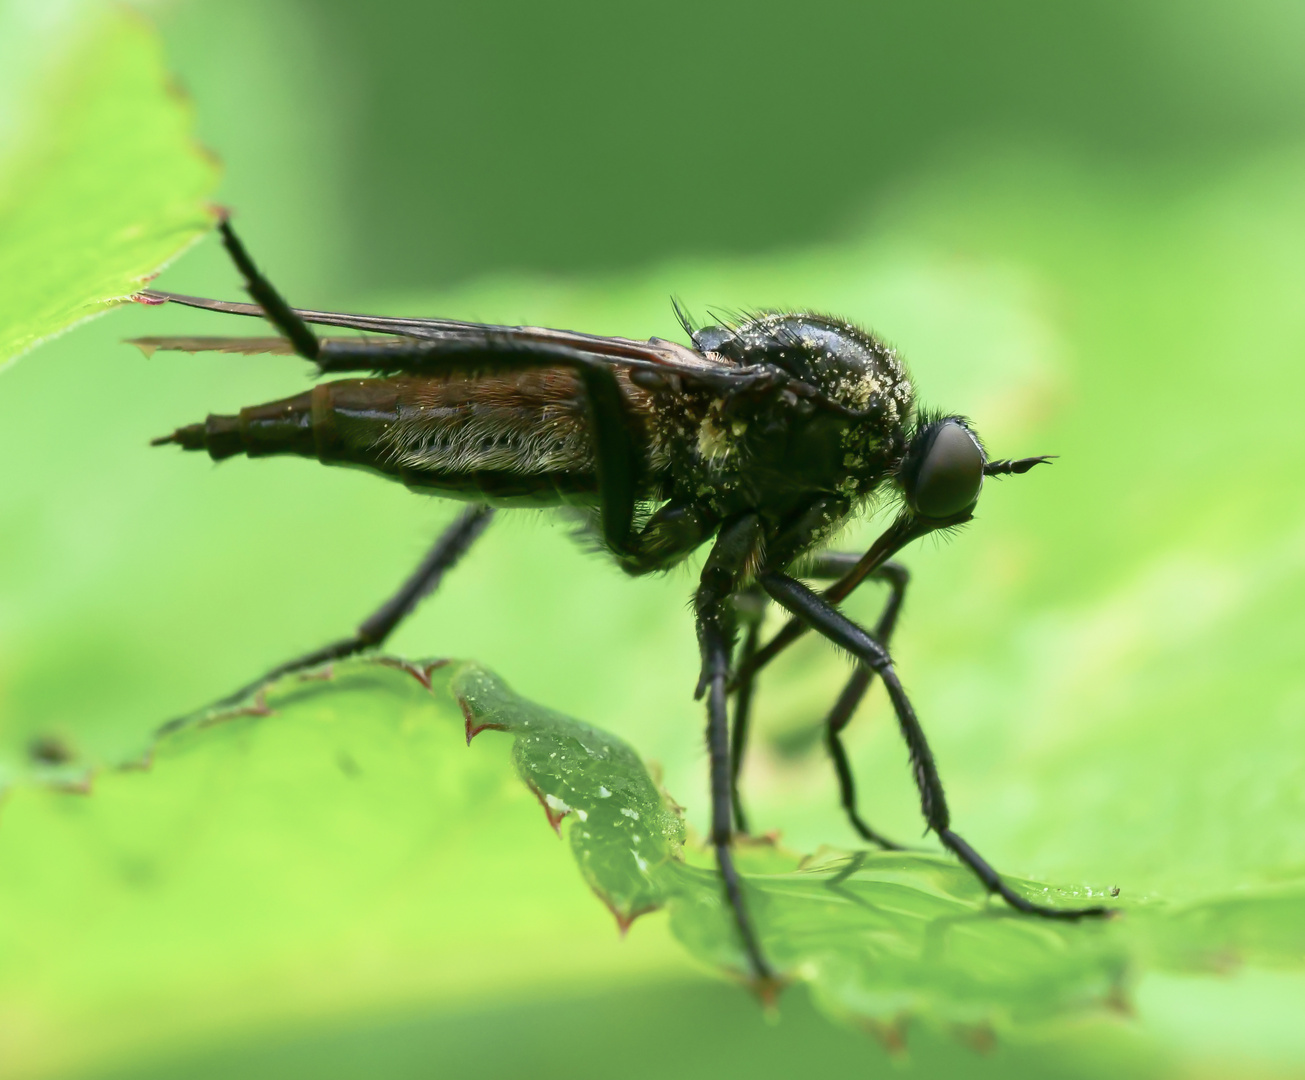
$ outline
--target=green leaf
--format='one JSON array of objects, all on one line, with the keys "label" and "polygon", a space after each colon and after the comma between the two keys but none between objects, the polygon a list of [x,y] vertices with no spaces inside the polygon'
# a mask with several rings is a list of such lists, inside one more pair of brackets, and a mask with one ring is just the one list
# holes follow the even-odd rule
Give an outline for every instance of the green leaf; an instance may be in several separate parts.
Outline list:
[{"label": "green leaf", "polygon": [[193,140],[191,106],[168,80],[157,36],[143,18],[123,8],[72,5],[60,11],[44,4],[11,0],[0,7],[0,60],[8,66],[0,87],[0,319],[0,366],[44,339],[129,298],[165,264],[212,227],[203,202],[216,186],[218,168]]},{"label": "green leaf", "polygon": [[[9,882],[0,892],[0,973],[32,972],[37,961],[59,996],[42,1004],[55,1011],[104,1008],[114,992],[180,990],[187,1010],[216,994],[256,956],[273,970],[325,935],[355,942],[378,911],[415,961],[447,966],[456,956],[525,948],[558,903],[583,904],[583,897],[540,870],[548,826],[567,837],[580,874],[625,931],[636,917],[665,906],[674,935],[698,959],[746,982],[746,967],[716,873],[703,851],[685,845],[679,807],[661,793],[635,752],[618,738],[525,700],[479,666],[380,659],[347,662],[269,685],[246,705],[172,724],[143,759],[97,777],[50,769],[40,785],[11,792],[0,847]],[[982,1039],[1035,1029],[1048,1021],[1128,1009],[1129,984],[1150,971],[1208,970],[1245,962],[1298,964],[1305,947],[1305,893],[1297,887],[1255,891],[1184,907],[1124,899],[1121,918],[1068,925],[1018,915],[987,898],[973,875],[950,859],[923,853],[824,852],[800,859],[767,840],[739,845],[747,900],[766,952],[784,981],[805,984],[823,1009],[898,1046],[913,1019]],[[508,764],[492,737],[458,753],[484,731],[508,732],[516,774],[539,804],[532,829],[503,842],[502,810],[524,821],[505,786]],[[461,872],[462,846],[492,851],[508,876],[478,882]],[[1052,904],[1082,901],[1074,890],[1018,881],[1015,886]],[[89,933],[75,917],[90,896],[99,914]],[[143,933],[169,944],[144,958],[137,947]],[[0,978],[0,1003],[20,989]],[[169,1023],[181,1021],[165,1000],[157,1006]]]},{"label": "green leaf", "polygon": [[[764,841],[744,842],[739,858],[748,905],[767,955],[783,980],[806,983],[828,1012],[892,1036],[912,1018],[975,1029],[1008,1029],[1081,1013],[1126,1008],[1126,981],[1150,970],[1203,970],[1247,962],[1300,964],[1305,951],[1305,890],[1298,885],[1245,892],[1182,907],[1124,899],[1111,919],[1064,923],[1020,915],[991,899],[972,873],[951,859],[925,853],[825,851],[803,859]],[[570,841],[585,878],[626,927],[631,917],[655,906],[670,907],[673,932],[694,955],[747,981],[748,970],[714,867],[687,864],[679,857],[683,831],[633,751],[608,735],[530,703],[478,667],[457,671],[450,685],[464,712],[468,739],[486,727],[512,732],[517,770],[539,799],[555,829],[571,813]],[[1012,881],[1028,897],[1056,907],[1101,902],[1104,891]]]},{"label": "green leaf", "polygon": [[459,669],[450,686],[466,718],[467,745],[481,730],[492,729],[514,733],[513,759],[520,777],[541,802],[550,823],[561,836],[561,821],[573,816],[569,832],[572,849],[587,883],[612,911],[623,931],[638,917],[663,905],[666,898],[666,870],[680,857],[684,831],[682,822],[657,789],[636,753],[619,738],[521,699],[485,670],[472,666]]},{"label": "green leaf", "polygon": [[[437,696],[424,689],[422,668],[366,662],[340,665],[331,682],[291,678],[267,690],[265,705],[172,727],[144,756],[115,767],[40,766],[5,795],[0,833],[0,1000],[7,1076],[103,1062],[127,1046],[180,1044],[217,1024],[259,1025],[313,999],[323,1009],[390,1008],[414,997],[454,1002],[508,996],[529,984],[541,994],[565,992],[606,967],[617,937],[612,918],[589,894],[529,792],[514,777],[506,741],[466,747],[463,717],[439,680]],[[621,962],[645,977],[674,968],[674,952],[647,935],[621,949]],[[582,736],[597,750],[601,741],[586,729]]]},{"label": "green leaf", "polygon": [[[1103,931],[1012,917],[1002,910],[989,913],[982,888],[970,873],[952,861],[926,854],[826,852],[816,859],[799,859],[763,841],[744,846],[739,865],[749,876],[747,899],[768,955],[783,979],[807,981],[829,1007],[840,1014],[887,1025],[921,1013],[946,1022],[979,1024],[1007,1018],[1037,1019],[1118,998],[1124,963],[1119,945],[1103,940]],[[587,881],[625,925],[641,912],[669,905],[675,934],[695,955],[746,980],[749,972],[713,866],[685,864],[680,856],[682,829],[632,749],[608,735],[520,698],[479,667],[459,669],[450,686],[465,713],[468,738],[487,728],[512,732],[517,769],[556,829],[568,816],[571,845]]]}]

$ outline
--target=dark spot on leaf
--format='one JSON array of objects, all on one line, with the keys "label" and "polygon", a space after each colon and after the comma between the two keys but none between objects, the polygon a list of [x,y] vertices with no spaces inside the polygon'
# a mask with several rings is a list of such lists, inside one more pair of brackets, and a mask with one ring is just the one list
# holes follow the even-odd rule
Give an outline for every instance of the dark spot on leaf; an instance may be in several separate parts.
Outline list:
[{"label": "dark spot on leaf", "polygon": [[48,765],[60,765],[67,764],[75,758],[75,752],[66,740],[60,736],[52,734],[44,734],[34,737],[28,744],[27,751],[30,759],[37,764]]}]

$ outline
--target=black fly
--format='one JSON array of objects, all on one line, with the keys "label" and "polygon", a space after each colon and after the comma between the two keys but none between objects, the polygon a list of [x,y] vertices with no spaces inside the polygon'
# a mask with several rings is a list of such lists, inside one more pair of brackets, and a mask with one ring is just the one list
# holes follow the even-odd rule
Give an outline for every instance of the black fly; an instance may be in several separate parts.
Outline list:
[{"label": "black fly", "polygon": [[[919,411],[911,380],[891,348],[847,322],[811,314],[763,314],[731,325],[696,328],[681,317],[693,348],[658,339],[638,341],[527,327],[495,326],[436,319],[372,317],[291,309],[263,276],[224,219],[219,232],[255,303],[235,303],[146,291],[137,299],[267,318],[282,338],[150,337],[137,341],[144,349],[294,353],[317,364],[320,373],[367,372],[372,376],[320,383],[304,394],[180,428],[155,442],[208,452],[213,459],[287,453],[369,468],[420,490],[467,500],[471,505],[438,540],[411,578],[352,635],[277,667],[265,679],[378,647],[484,531],[497,507],[575,505],[588,515],[603,547],[633,576],[664,570],[712,541],[694,601],[702,669],[695,693],[707,701],[712,813],[711,843],[753,977],[764,987],[776,981],[749,917],[731,854],[732,831],[746,828],[736,786],[757,670],[808,628],[815,630],[860,661],[824,725],[846,812],[860,836],[885,848],[895,847],[860,818],[841,733],[876,673],[885,685],[907,746],[927,826],[987,887],[1020,912],[1061,920],[1106,914],[1105,907],[1049,908],[1023,899],[952,827],[932,753],[887,651],[908,576],[890,556],[923,535],[970,521],[985,477],[1024,473],[1047,457],[991,461],[967,419]],[[864,556],[822,550],[842,525],[887,491],[900,499],[900,513]],[[886,582],[890,596],[872,633],[846,618],[836,605],[867,578]],[[759,615],[768,597],[790,612],[793,619],[764,647],[758,641]],[[318,338],[309,324],[352,328],[384,337]],[[835,579],[819,594],[798,579]],[[739,621],[746,623],[743,647],[734,651]],[[727,709],[729,694],[736,698],[732,737]],[[263,683],[260,679],[224,700],[234,701]]]}]

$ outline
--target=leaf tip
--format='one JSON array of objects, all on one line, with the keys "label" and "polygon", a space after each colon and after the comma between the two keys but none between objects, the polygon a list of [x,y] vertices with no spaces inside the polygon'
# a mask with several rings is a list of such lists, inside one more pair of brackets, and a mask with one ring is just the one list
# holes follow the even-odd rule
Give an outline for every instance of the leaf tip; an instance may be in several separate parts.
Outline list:
[{"label": "leaf tip", "polygon": [[94,781],[94,772],[88,769],[85,773],[75,778],[55,782],[52,786],[54,790],[69,794],[88,796],[93,793]]},{"label": "leaf tip", "polygon": [[483,731],[489,729],[503,731],[507,730],[505,725],[493,722],[480,722],[477,717],[468,698],[459,694],[456,699],[464,716],[465,724],[466,743],[469,748],[473,738]]},{"label": "leaf tip", "polygon": [[871,1018],[863,1018],[859,1025],[877,1040],[890,1057],[900,1059],[905,1056],[907,1049],[907,1018],[899,1015],[888,1021]]},{"label": "leaf tip", "polygon": [[609,896],[595,889],[596,893],[611,913],[617,924],[619,935],[622,939],[626,938],[630,928],[636,919],[644,915],[649,914],[660,909],[661,904],[653,903],[627,910],[620,909]]},{"label": "leaf tip", "polygon": [[994,1052],[997,1046],[997,1039],[995,1031],[990,1024],[984,1023],[969,1025],[962,1025],[956,1029],[956,1036],[962,1043],[977,1054],[986,1056]]},{"label": "leaf tip", "polygon": [[[418,663],[395,657],[382,656],[377,658],[377,663],[389,667],[404,671],[409,674],[428,690],[432,689],[432,673],[436,670],[445,666],[450,662],[446,659],[439,659]],[[465,715],[467,710],[465,706],[463,710]]]},{"label": "leaf tip", "polygon": [[[544,809],[549,823],[560,840],[562,836],[560,825],[563,819],[571,813],[573,808],[554,796],[543,792],[533,784],[528,784],[529,788],[535,795]],[[486,725],[495,727],[499,730],[505,730],[497,725]],[[472,736],[468,735],[468,743]]]}]

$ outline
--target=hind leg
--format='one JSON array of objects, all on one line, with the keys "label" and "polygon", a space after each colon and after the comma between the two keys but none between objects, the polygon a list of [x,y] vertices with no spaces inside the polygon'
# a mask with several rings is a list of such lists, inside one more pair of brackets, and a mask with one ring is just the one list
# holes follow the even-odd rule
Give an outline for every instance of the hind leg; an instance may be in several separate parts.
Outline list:
[{"label": "hind leg", "polygon": [[[219,708],[238,702],[269,682],[282,676],[354,655],[382,644],[404,618],[408,616],[422,599],[437,588],[445,573],[457,563],[488,525],[494,513],[492,507],[477,505],[468,508],[444,531],[416,569],[392,596],[365,620],[353,635],[333,642],[281,664],[212,704],[209,708]],[[164,729],[179,723],[174,719]]]},{"label": "hind leg", "polygon": [[[629,410],[612,365],[599,363],[569,346],[540,342],[523,345],[487,333],[477,342],[454,343],[453,352],[478,361],[488,369],[564,366],[573,368],[584,387],[594,443],[602,532],[607,545],[618,557],[638,554],[630,545],[635,508],[639,455],[632,440]],[[287,338],[298,355],[324,366],[327,355],[324,344],[260,272],[225,217],[218,224],[223,243],[245,282],[246,289],[271,323]],[[325,343],[346,354],[348,367],[357,368],[358,361],[373,357],[376,366],[399,360],[400,366],[432,359],[449,347],[436,341],[409,342],[403,357],[391,345],[337,340]]]}]

